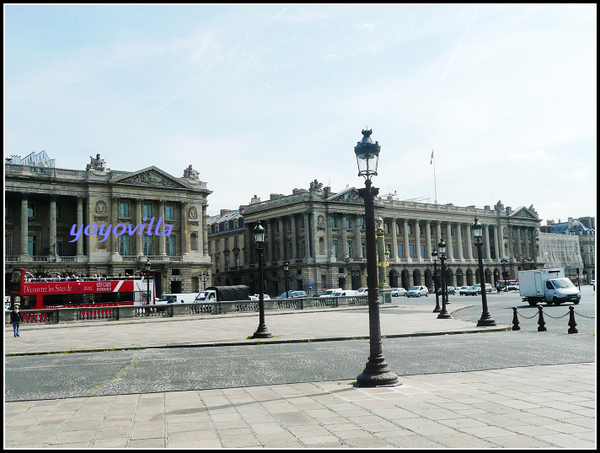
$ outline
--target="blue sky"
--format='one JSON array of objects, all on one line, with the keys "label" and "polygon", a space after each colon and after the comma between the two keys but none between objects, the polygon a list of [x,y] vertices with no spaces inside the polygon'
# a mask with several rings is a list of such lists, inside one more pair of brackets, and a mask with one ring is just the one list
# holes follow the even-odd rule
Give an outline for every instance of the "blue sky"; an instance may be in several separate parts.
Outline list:
[{"label": "blue sky", "polygon": [[[83,169],[98,152],[111,169],[133,171],[154,165],[179,178],[190,163],[213,192],[208,198],[210,215],[248,203],[254,194],[266,201],[272,193],[290,194],[294,188],[307,188],[315,178],[338,192],[349,186],[362,187],[353,150],[364,128],[370,128],[381,147],[379,174],[373,181],[382,194],[395,193],[399,199],[428,197],[442,204],[485,206],[501,200],[507,207],[534,206],[542,220],[596,215],[597,32],[596,4],[413,4],[107,5],[4,5],[4,156],[44,151],[62,168]],[[430,159],[434,149],[436,178]]]}]

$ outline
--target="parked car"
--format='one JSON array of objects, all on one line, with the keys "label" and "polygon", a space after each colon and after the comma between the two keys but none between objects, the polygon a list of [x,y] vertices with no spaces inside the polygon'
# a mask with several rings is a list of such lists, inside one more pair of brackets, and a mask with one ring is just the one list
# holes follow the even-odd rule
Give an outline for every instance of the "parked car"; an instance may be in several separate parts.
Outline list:
[{"label": "parked car", "polygon": [[410,287],[406,294],[406,297],[419,297],[424,296],[422,295],[428,296],[429,292],[426,286],[414,286]]},{"label": "parked car", "polygon": [[274,299],[298,298],[308,297],[307,293],[304,291],[289,291],[286,298],[286,294],[285,292],[280,295],[275,297]]},{"label": "parked car", "polygon": [[398,296],[404,296],[407,294],[407,290],[403,288],[392,288],[392,290],[391,295],[395,297]]},{"label": "parked car", "polygon": [[466,295],[467,292],[470,287],[468,286],[463,286],[459,288],[459,295]]},{"label": "parked car", "polygon": [[364,287],[360,288],[358,288],[357,291],[359,294],[360,295],[367,295],[368,293],[368,288]]},{"label": "parked car", "polygon": [[508,287],[508,291],[513,291],[511,290],[519,291],[520,289],[519,284],[517,283],[509,283]]},{"label": "parked car", "polygon": [[[447,289],[447,294],[451,294],[455,295],[458,290],[459,289],[452,287],[454,286],[448,286]],[[442,292],[442,288],[439,288],[438,290],[438,294],[441,294]]]},{"label": "parked car", "polygon": [[[260,296],[259,294],[255,294],[250,296],[250,300],[260,300]],[[263,296],[263,300],[266,300],[271,299],[269,295],[268,294],[264,294]]]},{"label": "parked car", "polygon": [[342,288],[333,288],[331,289],[327,289],[318,297],[329,297],[333,296],[335,292],[336,292],[342,291]]},{"label": "parked car", "polygon": [[479,288],[478,288],[474,286],[470,286],[472,287],[468,287],[464,294],[468,296],[472,295],[473,296],[479,294]]}]

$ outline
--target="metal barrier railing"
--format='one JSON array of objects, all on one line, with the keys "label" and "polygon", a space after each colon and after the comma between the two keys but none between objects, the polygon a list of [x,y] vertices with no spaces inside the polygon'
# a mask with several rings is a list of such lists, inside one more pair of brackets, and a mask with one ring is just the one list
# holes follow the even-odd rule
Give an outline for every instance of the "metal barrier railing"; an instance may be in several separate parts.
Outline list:
[{"label": "metal barrier railing", "polygon": [[[546,324],[544,317],[543,306],[540,304],[537,304],[538,312],[531,316],[525,316],[518,312],[517,307],[513,307],[512,331],[516,331],[520,330],[519,321],[519,317],[526,319],[531,319],[537,316],[538,331],[547,331]],[[575,319],[575,314],[588,319],[595,319],[595,316],[586,316],[575,311],[573,306],[569,306],[569,311],[561,316],[553,316],[546,312],[546,316],[555,319],[560,319],[569,316],[568,325],[569,327],[568,332],[569,334],[578,333],[576,320]]]}]

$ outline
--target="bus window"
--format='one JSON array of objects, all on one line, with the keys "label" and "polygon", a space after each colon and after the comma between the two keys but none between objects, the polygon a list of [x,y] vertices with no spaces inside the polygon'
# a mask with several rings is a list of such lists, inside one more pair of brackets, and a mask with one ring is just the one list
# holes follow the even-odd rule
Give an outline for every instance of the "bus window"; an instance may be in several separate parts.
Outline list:
[{"label": "bus window", "polygon": [[115,293],[110,292],[112,293],[98,293],[97,295],[99,299],[98,298],[98,303],[106,304],[107,303],[115,303]]},{"label": "bus window", "polygon": [[77,305],[80,303],[79,298],[79,294],[65,294],[64,297],[64,303],[67,305]]},{"label": "bus window", "polygon": [[132,292],[120,292],[116,293],[116,301],[119,302],[130,302],[134,301],[134,293]]},{"label": "bus window", "polygon": [[64,305],[64,299],[63,295],[57,294],[58,295],[53,294],[51,295],[44,295],[43,298],[43,305],[46,306],[57,306]]},{"label": "bus window", "polygon": [[81,294],[80,303],[83,304],[89,305],[90,304],[94,304],[97,300],[97,296],[96,294],[84,293],[85,294]]}]

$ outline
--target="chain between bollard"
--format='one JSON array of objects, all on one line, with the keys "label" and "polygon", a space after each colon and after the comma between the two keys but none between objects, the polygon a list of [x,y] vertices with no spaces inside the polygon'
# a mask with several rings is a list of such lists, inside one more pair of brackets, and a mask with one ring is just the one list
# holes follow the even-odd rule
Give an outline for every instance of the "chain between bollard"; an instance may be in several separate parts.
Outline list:
[{"label": "chain between bollard", "polygon": [[[538,331],[546,331],[546,330],[542,304],[538,304],[538,313],[528,317],[518,313],[517,307],[513,307],[513,323],[512,330],[515,331],[520,330],[519,321],[519,316],[525,319],[531,319],[538,315]],[[578,333],[578,330],[576,328],[575,314],[574,307],[570,305],[569,310],[570,311],[560,316],[553,316],[546,313],[547,316],[554,319],[560,319],[565,317],[569,314],[569,319],[568,323],[569,327],[568,332],[569,334],[574,333]],[[595,319],[595,317],[591,317],[583,315],[576,313],[579,315],[589,319]]]}]

